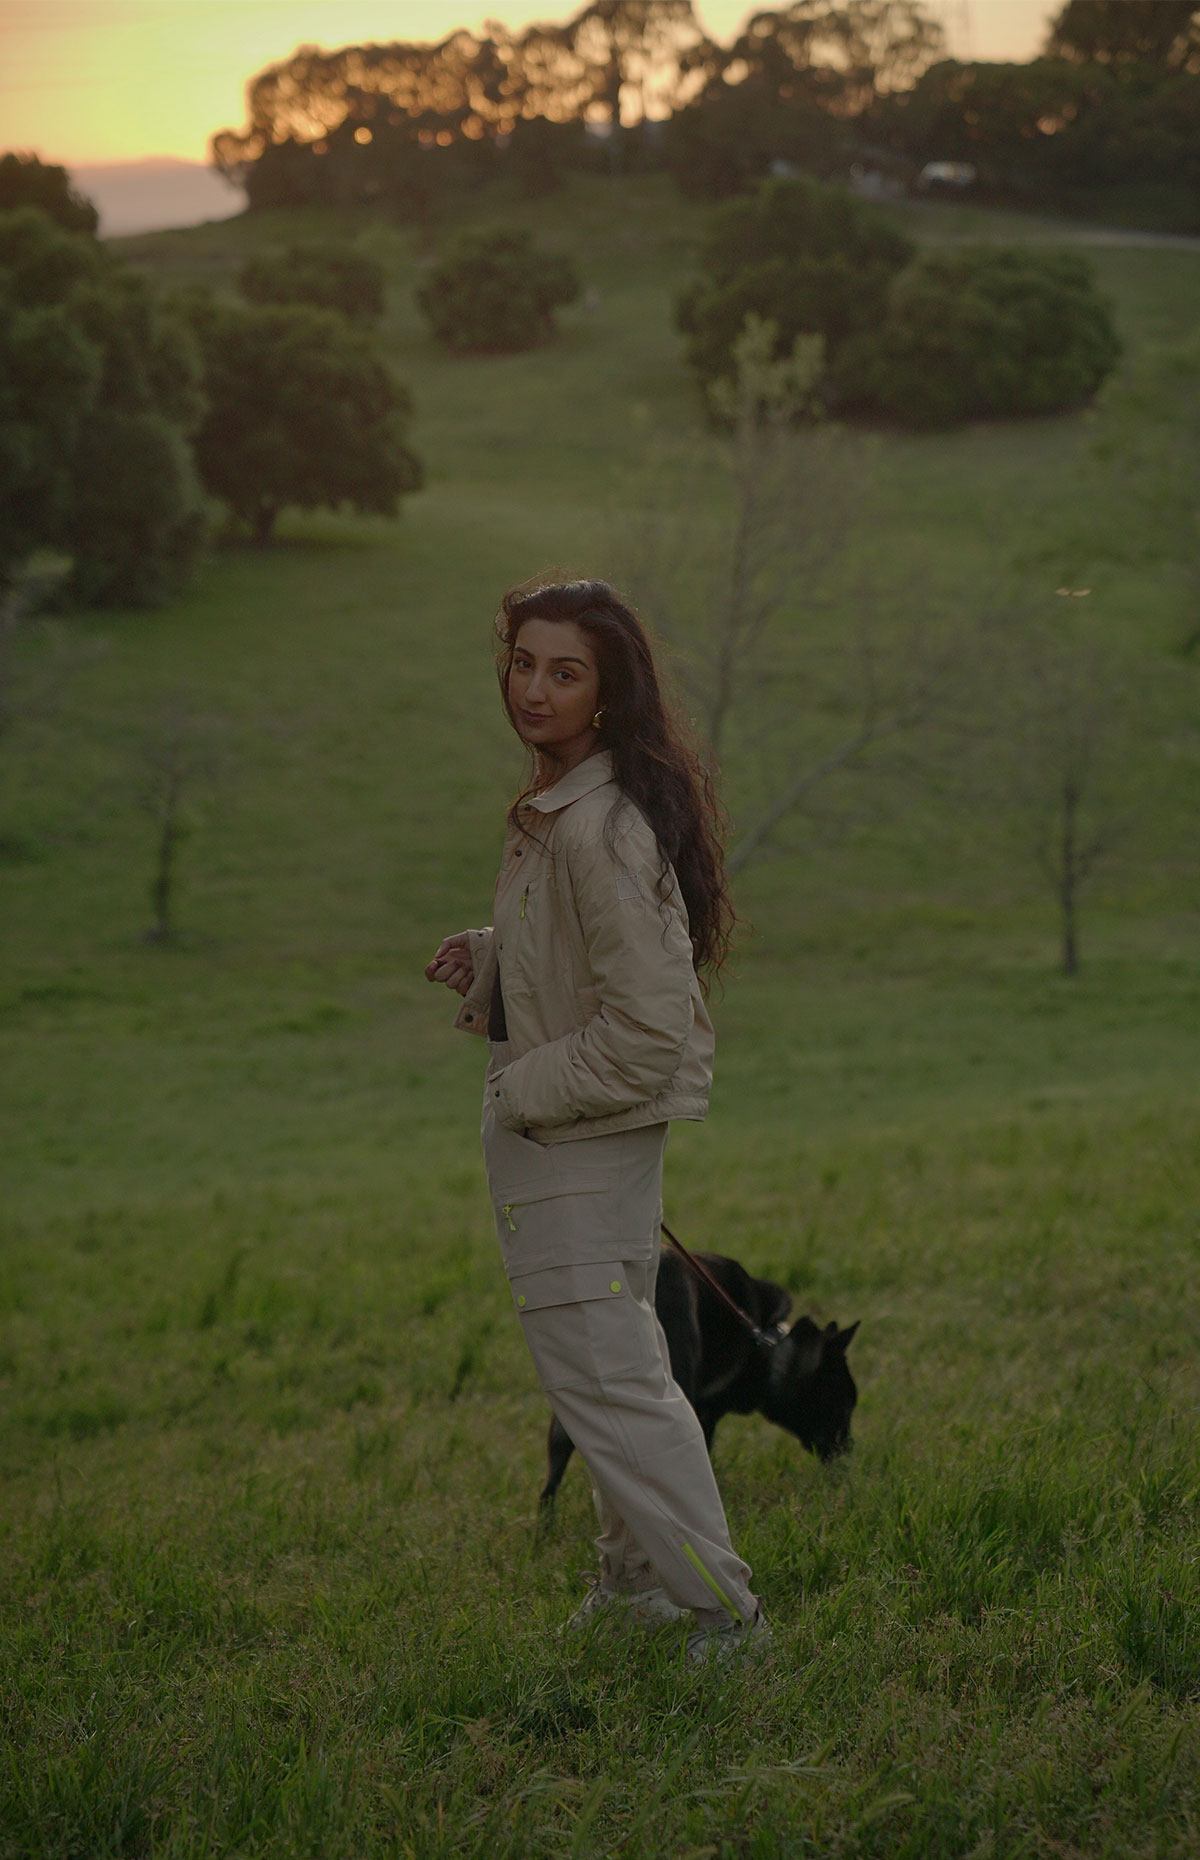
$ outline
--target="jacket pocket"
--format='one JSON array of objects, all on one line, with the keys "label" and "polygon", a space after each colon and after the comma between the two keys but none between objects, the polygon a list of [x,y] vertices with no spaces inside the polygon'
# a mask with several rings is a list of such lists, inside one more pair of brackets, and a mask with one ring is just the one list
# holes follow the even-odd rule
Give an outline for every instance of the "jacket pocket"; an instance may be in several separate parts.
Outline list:
[{"label": "jacket pocket", "polygon": [[519,1203],[538,1200],[564,1192],[597,1188],[610,1181],[603,1150],[592,1150],[587,1141],[568,1146],[543,1144],[501,1125],[496,1117],[489,1072],[489,1084],[485,1091],[481,1130],[481,1137],[491,1199],[497,1208],[506,1202]]}]

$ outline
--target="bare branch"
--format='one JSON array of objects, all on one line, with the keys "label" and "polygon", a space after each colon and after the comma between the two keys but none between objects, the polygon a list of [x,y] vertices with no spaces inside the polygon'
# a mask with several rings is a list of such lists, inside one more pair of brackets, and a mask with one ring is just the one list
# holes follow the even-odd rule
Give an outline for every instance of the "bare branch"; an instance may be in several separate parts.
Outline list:
[{"label": "bare branch", "polygon": [[186,697],[178,695],[165,700],[156,716],[142,732],[138,752],[141,777],[139,800],[154,825],[154,855],[150,892],[153,920],[144,937],[147,942],[166,943],[174,940],[179,857],[183,844],[197,826],[197,803],[201,795],[213,792],[224,772],[222,749],[223,720],[200,714]]},{"label": "bare branch", "polygon": [[985,675],[990,686],[988,727],[980,736],[988,773],[998,777],[1014,829],[1055,901],[1058,912],[1062,971],[1069,976],[1079,972],[1079,918],[1086,884],[1133,826],[1138,769],[1133,762],[1129,729],[1130,667],[1119,667],[1101,647],[1090,620],[1091,590],[1061,587],[1056,592],[1019,590],[996,602],[986,619]]},{"label": "bare branch", "polygon": [[[870,616],[884,604],[861,579],[853,597],[857,618],[852,666],[854,724],[836,744],[797,763],[794,759],[763,810],[739,838],[727,864],[734,875],[766,850],[772,835],[787,817],[802,808],[829,778],[864,761],[882,743],[913,732],[927,723],[942,700],[955,659],[951,648],[933,648],[922,638],[907,637],[885,655]],[[910,612],[922,605],[912,588],[892,591]]]}]

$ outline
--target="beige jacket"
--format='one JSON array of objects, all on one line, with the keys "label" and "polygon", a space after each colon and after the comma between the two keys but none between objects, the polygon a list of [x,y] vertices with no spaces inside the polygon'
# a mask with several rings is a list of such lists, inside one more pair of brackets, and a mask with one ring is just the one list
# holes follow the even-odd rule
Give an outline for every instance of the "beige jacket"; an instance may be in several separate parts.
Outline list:
[{"label": "beige jacket", "polygon": [[488,1079],[498,1122],[545,1144],[676,1119],[704,1119],[711,1082],[714,1035],[694,971],[685,908],[673,871],[665,901],[658,898],[660,862],[653,830],[613,780],[610,757],[602,751],[586,759],[547,791],[523,803],[520,826],[509,826],[496,888],[493,927],[470,934],[475,977],[454,1024],[485,1037],[497,968],[501,979],[511,1061]]}]

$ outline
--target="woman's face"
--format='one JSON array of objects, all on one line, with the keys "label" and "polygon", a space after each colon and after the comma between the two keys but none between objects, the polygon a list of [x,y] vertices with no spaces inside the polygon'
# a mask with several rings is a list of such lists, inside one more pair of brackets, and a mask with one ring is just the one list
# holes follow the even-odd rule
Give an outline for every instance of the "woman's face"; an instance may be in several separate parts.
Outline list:
[{"label": "woman's face", "polygon": [[595,654],[584,632],[573,622],[535,618],[522,622],[515,640],[507,687],[512,716],[523,742],[559,766],[571,768],[599,746],[592,719],[599,705],[600,680]]}]

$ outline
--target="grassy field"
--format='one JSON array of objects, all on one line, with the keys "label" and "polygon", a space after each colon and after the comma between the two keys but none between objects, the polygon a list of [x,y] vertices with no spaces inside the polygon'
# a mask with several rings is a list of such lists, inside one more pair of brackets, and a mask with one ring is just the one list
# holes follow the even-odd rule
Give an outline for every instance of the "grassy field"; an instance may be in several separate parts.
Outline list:
[{"label": "grassy field", "polygon": [[[712,1118],[672,1133],[666,1194],[676,1230],[791,1284],[800,1310],[858,1320],[856,1453],[831,1473],[757,1419],[725,1423],[715,1457],[732,1524],[777,1627],[772,1658],[744,1672],[693,1673],[672,1632],[635,1644],[555,1639],[591,1561],[587,1481],[574,1465],[548,1530],[534,1521],[546,1411],[508,1308],[474,1137],[482,1057],[420,973],[440,934],[485,919],[503,812],[519,768],[495,701],[487,629],[503,585],[552,563],[599,573],[640,460],[703,441],[667,309],[690,264],[698,217],[654,177],[617,188],[584,180],[536,210],[540,228],[578,253],[593,294],[544,353],[450,362],[429,344],[410,302],[421,258],[407,231],[353,228],[394,276],[387,342],[414,395],[429,485],[396,522],[328,516],[285,520],[277,548],[218,547],[191,593],[168,612],[70,620],[71,674],[44,715],[21,720],[0,749],[0,965],[2,1561],[0,1856],[109,1856],[787,1857],[1189,1856],[1200,1850],[1200,1615],[1197,1312],[1200,1308],[1195,664],[1177,656],[1185,589],[1167,565],[1095,540],[1123,519],[1088,473],[1086,417],[883,440],[860,545],[863,560],[919,564],[949,610],[1016,562],[1089,580],[1094,625],[1149,695],[1137,720],[1145,800],[1136,833],[1096,884],[1076,982],[1056,974],[1054,911],[999,814],[939,782],[744,873],[738,899],[751,924],[723,999]],[[140,734],[175,693],[212,724],[223,769],[185,848],[178,942],[146,945],[152,827],[138,806]],[[1130,346],[1187,332],[1200,314],[1200,253],[1103,246],[1093,254]],[[124,242],[129,254],[165,277],[225,279],[246,251],[295,227],[267,218]],[[990,236],[997,223],[956,213],[921,236]]]}]

